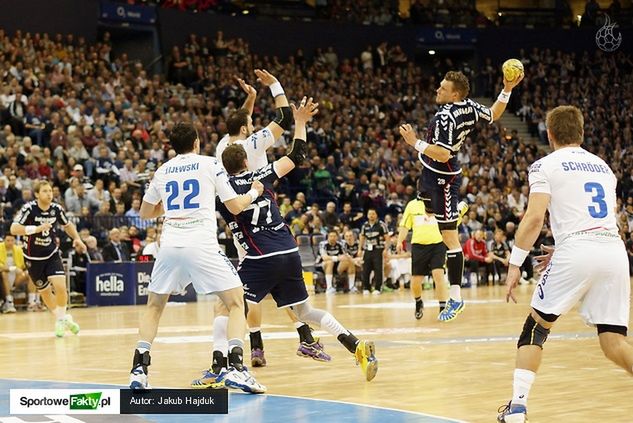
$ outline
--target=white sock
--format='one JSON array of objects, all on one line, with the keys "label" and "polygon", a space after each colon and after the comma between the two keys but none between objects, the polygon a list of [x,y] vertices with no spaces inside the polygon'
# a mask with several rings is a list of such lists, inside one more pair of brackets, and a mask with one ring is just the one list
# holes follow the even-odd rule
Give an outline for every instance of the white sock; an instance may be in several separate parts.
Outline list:
[{"label": "white sock", "polygon": [[252,333],[258,332],[261,331],[261,327],[251,327],[250,329],[249,327],[249,332]]},{"label": "white sock", "polygon": [[59,306],[55,308],[54,313],[57,319],[58,320],[62,320],[65,318],[66,314],[66,306],[62,307],[59,307]]},{"label": "white sock", "polygon": [[228,337],[227,333],[229,316],[218,316],[214,318],[213,327],[213,337],[214,351],[219,351],[226,356],[228,352]]},{"label": "white sock", "polygon": [[522,369],[515,369],[514,372],[513,391],[512,402],[513,405],[521,405],[526,406],[529,392],[533,383],[535,379],[536,374],[530,370]]},{"label": "white sock", "polygon": [[461,292],[461,287],[458,285],[450,285],[449,292],[449,294],[450,298],[460,302],[462,301]]},{"label": "white sock", "polygon": [[295,329],[297,329],[305,325],[306,323],[299,321],[295,322],[294,321],[294,325]]},{"label": "white sock", "polygon": [[142,354],[145,352],[149,351],[151,348],[151,343],[147,341],[139,340],[137,343],[136,351],[137,349],[141,355]]},{"label": "white sock", "polygon": [[40,294],[38,293],[33,294],[35,295],[35,302],[38,304],[40,304],[41,300]]},{"label": "white sock", "polygon": [[332,288],[333,274],[326,274],[325,277],[326,281],[326,285],[327,289],[328,289]]},{"label": "white sock", "polygon": [[322,318],[320,324],[321,328],[327,331],[331,334],[337,337],[342,334],[349,334],[349,331],[344,328],[331,314],[326,312]]},{"label": "white sock", "polygon": [[13,301],[13,296],[11,295],[6,295],[6,297],[5,298],[8,303],[12,303]]},{"label": "white sock", "polygon": [[34,293],[29,293],[28,296],[28,303],[30,304],[34,304],[36,301],[36,294]]},{"label": "white sock", "polygon": [[354,287],[355,283],[355,274],[348,274],[348,289],[350,289],[350,290]]}]

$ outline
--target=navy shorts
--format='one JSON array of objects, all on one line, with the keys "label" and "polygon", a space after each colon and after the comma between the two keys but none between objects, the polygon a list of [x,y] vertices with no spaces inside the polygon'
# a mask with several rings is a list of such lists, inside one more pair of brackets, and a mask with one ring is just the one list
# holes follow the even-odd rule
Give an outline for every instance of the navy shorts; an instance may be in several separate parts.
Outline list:
[{"label": "navy shorts", "polygon": [[59,251],[48,258],[43,260],[31,260],[25,259],[25,263],[28,270],[28,273],[31,279],[38,290],[42,290],[48,287],[49,283],[48,278],[52,276],[64,276],[65,274]]},{"label": "navy shorts", "polygon": [[439,174],[424,167],[421,176],[418,181],[418,197],[424,202],[427,213],[433,213],[439,223],[449,223],[456,222],[459,217],[458,203],[459,201],[459,190],[462,178],[461,174],[453,175],[447,175]]},{"label": "navy shorts", "polygon": [[308,299],[308,295],[303,278],[301,260],[298,251],[259,259],[244,259],[238,268],[238,273],[244,286],[246,300],[253,303],[260,303],[267,294],[271,294],[278,307],[286,307],[302,303]]}]

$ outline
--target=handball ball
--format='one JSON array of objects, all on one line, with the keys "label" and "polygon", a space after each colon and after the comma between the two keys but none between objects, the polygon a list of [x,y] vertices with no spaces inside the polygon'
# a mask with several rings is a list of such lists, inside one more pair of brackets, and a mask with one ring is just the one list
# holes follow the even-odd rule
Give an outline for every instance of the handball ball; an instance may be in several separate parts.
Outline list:
[{"label": "handball ball", "polygon": [[519,77],[524,72],[524,68],[522,63],[517,59],[509,59],[503,63],[502,68],[503,73],[506,80],[512,81]]}]

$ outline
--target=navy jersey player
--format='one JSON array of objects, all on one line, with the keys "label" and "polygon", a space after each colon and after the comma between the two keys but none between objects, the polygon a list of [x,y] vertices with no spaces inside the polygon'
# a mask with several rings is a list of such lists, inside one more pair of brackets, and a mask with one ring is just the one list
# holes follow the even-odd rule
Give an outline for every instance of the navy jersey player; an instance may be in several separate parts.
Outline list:
[{"label": "navy jersey player", "polygon": [[[366,341],[361,341],[345,328],[328,312],[311,307],[308,294],[303,280],[301,259],[293,236],[283,219],[278,207],[273,189],[273,182],[287,174],[305,159],[306,147],[306,124],[317,111],[317,104],[304,98],[298,109],[293,106],[293,112],[295,120],[295,139],[292,149],[288,155],[255,171],[248,171],[247,154],[241,145],[231,145],[223,152],[223,163],[230,176],[229,181],[237,193],[241,192],[254,181],[258,180],[264,184],[264,194],[255,200],[251,206],[235,216],[222,206],[218,209],[247,254],[237,270],[244,285],[245,297],[249,303],[259,303],[267,294],[271,294],[278,307],[291,307],[302,322],[308,322],[319,326],[331,333],[356,357],[368,381],[373,379],[377,371],[377,361],[374,355],[374,343]],[[204,384],[204,378],[193,383]]]},{"label": "navy jersey player", "polygon": [[52,187],[48,181],[40,181],[35,184],[34,189],[36,200],[26,203],[17,214],[10,230],[13,235],[27,235],[24,247],[24,254],[29,275],[40,293],[46,305],[56,315],[55,333],[56,337],[63,337],[67,329],[75,334],[79,332],[79,326],[66,311],[67,305],[67,298],[66,279],[55,234],[55,226],[60,225],[73,240],[73,246],[80,251],[86,251],[86,247],[81,240],[74,224],[69,221],[62,206],[52,201]]},{"label": "navy jersey player", "polygon": [[463,73],[450,71],[445,76],[436,92],[436,102],[441,106],[429,123],[426,141],[420,140],[411,125],[405,124],[398,129],[406,142],[417,150],[423,166],[422,174],[418,184],[418,197],[424,201],[427,213],[434,215],[441,231],[443,240],[447,247],[447,266],[450,285],[450,297],[445,309],[438,316],[439,321],[452,321],[464,308],[460,287],[463,276],[464,259],[457,231],[457,224],[462,206],[459,202],[458,196],[461,183],[461,169],[456,157],[458,152],[477,122],[481,120],[489,123],[500,118],[504,111],[509,100],[512,89],[522,81],[523,73],[513,81],[504,80],[504,88],[494,105],[489,108],[468,98],[469,84],[467,77]]}]

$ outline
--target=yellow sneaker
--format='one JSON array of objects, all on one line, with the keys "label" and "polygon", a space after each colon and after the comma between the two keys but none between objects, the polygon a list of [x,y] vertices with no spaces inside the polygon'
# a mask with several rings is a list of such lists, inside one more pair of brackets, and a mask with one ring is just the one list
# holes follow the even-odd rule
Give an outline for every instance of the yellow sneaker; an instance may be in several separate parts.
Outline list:
[{"label": "yellow sneaker", "polygon": [[467,213],[469,209],[469,204],[464,201],[460,201],[457,206],[459,214],[459,216],[457,221],[457,225],[461,224],[463,216]]},{"label": "yellow sneaker", "polygon": [[221,389],[225,388],[224,378],[222,373],[227,371],[225,370],[219,374],[215,374],[211,369],[206,369],[203,373],[201,378],[193,380],[190,385],[192,389]]},{"label": "yellow sneaker", "polygon": [[356,347],[355,356],[357,364],[360,364],[362,372],[365,376],[367,381],[373,380],[377,372],[378,368],[378,361],[375,356],[375,347],[373,342],[369,341],[363,341],[361,340]]}]

